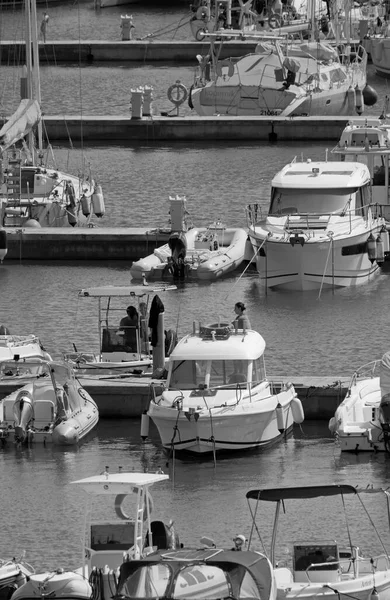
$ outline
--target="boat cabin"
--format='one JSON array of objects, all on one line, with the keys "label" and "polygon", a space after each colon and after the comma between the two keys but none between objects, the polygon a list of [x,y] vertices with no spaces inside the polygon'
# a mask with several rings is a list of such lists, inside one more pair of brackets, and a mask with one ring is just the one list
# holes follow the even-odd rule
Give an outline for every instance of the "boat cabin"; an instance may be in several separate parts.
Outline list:
[{"label": "boat cabin", "polygon": [[260,334],[254,331],[235,330],[226,323],[220,323],[204,326],[200,325],[197,331],[195,323],[193,334],[185,336],[178,344],[170,356],[169,363],[167,385],[168,389],[191,390],[191,397],[210,395],[215,395],[219,389],[250,389],[266,379],[264,359],[265,342]]},{"label": "boat cabin", "polygon": [[337,581],[340,577],[340,568],[338,547],[336,542],[300,543],[294,543],[293,550],[293,574],[295,582],[306,582]]},{"label": "boat cabin", "polygon": [[[372,203],[390,206],[389,177],[390,135],[390,124],[384,120],[372,118],[373,119],[357,119],[349,122],[347,126],[342,133],[340,140],[332,152],[340,157],[341,160],[347,162],[358,161],[366,165],[370,173],[372,188]],[[390,208],[384,215],[387,219],[390,215]]]}]

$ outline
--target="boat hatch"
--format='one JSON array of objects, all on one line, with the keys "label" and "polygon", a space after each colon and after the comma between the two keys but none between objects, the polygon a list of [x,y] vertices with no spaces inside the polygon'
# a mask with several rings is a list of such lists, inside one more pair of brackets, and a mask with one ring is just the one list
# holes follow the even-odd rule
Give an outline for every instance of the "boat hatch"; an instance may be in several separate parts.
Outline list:
[{"label": "boat hatch", "polygon": [[340,575],[339,570],[339,554],[337,544],[333,543],[321,543],[317,544],[309,543],[304,543],[294,544],[293,554],[294,566],[294,580],[297,582],[305,582],[309,581],[313,582],[326,580],[327,581],[338,580]]}]

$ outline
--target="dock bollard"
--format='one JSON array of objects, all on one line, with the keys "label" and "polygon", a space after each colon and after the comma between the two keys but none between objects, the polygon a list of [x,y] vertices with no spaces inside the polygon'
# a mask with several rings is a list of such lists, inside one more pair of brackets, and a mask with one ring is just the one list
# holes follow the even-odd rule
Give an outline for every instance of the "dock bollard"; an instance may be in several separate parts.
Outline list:
[{"label": "dock bollard", "polygon": [[150,86],[144,86],[143,110],[143,115],[146,116],[151,116],[152,114],[152,110],[153,92],[154,88]]},{"label": "dock bollard", "polygon": [[133,19],[132,15],[126,15],[121,15],[121,25],[120,25],[122,33],[122,41],[128,41],[132,39],[132,31],[135,27],[133,23]]},{"label": "dock bollard", "polygon": [[141,119],[143,115],[144,88],[138,88],[135,90],[131,90],[131,110],[132,114],[131,119]]}]

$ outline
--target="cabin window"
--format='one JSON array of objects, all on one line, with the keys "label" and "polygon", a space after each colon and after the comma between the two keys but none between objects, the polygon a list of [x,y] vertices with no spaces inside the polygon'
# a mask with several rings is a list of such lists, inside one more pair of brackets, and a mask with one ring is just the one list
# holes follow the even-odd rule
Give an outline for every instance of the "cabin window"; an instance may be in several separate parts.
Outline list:
[{"label": "cabin window", "polygon": [[[301,214],[327,214],[341,212],[347,205],[351,196],[356,192],[357,188],[331,188],[327,189],[321,188],[304,189],[290,188],[280,188],[274,187],[271,193],[271,202],[269,214],[275,216]],[[317,177],[321,178],[321,174]]]},{"label": "cabin window", "polygon": [[236,387],[237,383],[242,383],[246,384],[248,376],[248,369],[249,361],[245,360],[235,360],[225,361],[221,360],[207,361],[183,361],[173,361],[170,379],[168,386],[172,389],[196,389],[206,384],[207,388],[226,387]]},{"label": "cabin window", "polygon": [[231,597],[231,593],[225,572],[221,568],[202,564],[201,568],[197,565],[190,565],[181,570],[176,579],[173,591],[172,598],[179,600],[189,598],[193,600],[215,600],[226,597]]},{"label": "cabin window", "polygon": [[207,361],[179,360],[172,363],[171,375],[169,384],[169,388],[178,389],[194,389],[198,388],[205,383]]},{"label": "cabin window", "polygon": [[255,385],[259,383],[260,383],[266,379],[265,365],[263,356],[262,356],[253,361],[253,384]]},{"label": "cabin window", "polygon": [[246,384],[248,376],[248,367],[249,361],[245,360],[238,360],[222,361],[214,360],[211,364],[209,383],[208,387],[212,388],[224,386],[229,387],[235,387],[239,384]]}]

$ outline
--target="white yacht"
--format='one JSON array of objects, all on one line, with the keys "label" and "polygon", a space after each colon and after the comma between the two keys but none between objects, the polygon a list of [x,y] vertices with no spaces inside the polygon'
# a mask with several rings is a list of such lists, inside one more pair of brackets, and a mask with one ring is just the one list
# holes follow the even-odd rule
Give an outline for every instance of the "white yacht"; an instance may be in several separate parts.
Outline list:
[{"label": "white yacht", "polygon": [[272,181],[271,200],[267,214],[263,214],[263,208],[258,204],[247,205],[247,214],[249,233],[261,282],[267,287],[294,290],[308,290],[361,285],[370,281],[379,270],[389,251],[389,240],[380,206],[373,202],[370,171],[367,166],[359,162],[329,161],[313,162],[309,160],[300,162],[294,159],[279,172]]}]

